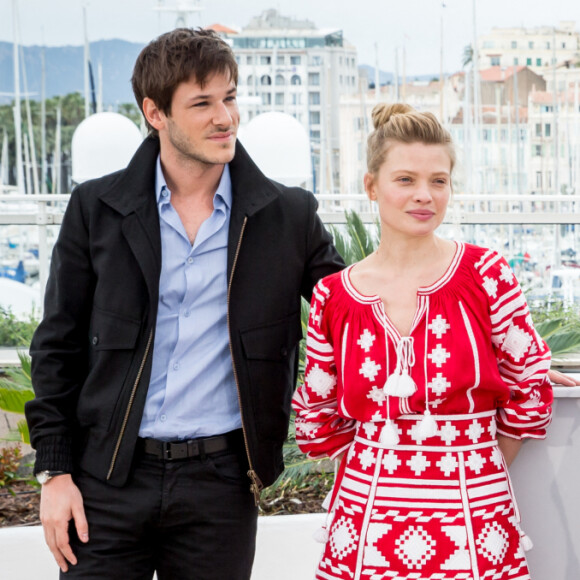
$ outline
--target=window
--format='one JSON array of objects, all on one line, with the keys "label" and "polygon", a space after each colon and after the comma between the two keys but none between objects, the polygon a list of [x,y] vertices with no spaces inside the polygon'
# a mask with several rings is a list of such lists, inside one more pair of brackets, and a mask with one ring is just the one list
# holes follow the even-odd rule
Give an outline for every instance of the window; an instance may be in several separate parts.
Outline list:
[{"label": "window", "polygon": [[309,85],[314,86],[319,86],[320,84],[320,73],[309,73],[308,76],[308,81]]},{"label": "window", "polygon": [[534,47],[534,43],[533,41],[529,41],[528,44],[529,49],[533,49]]},{"label": "window", "polygon": [[566,42],[562,42],[561,47],[563,49],[567,48],[566,47]]},{"label": "window", "polygon": [[498,56],[492,56],[491,59],[491,66],[500,66],[500,57]]},{"label": "window", "polygon": [[514,66],[518,66],[519,65],[519,61],[518,57],[514,57],[513,62]]},{"label": "window", "polygon": [[545,126],[545,137],[551,137],[551,125],[550,123],[546,123]]},{"label": "window", "polygon": [[293,93],[292,96],[292,104],[295,105],[301,105],[302,100],[301,97],[301,93]]},{"label": "window", "polygon": [[491,139],[491,131],[488,129],[483,129],[482,131],[482,135],[483,141],[490,141]]},{"label": "window", "polygon": [[301,80],[300,76],[296,75],[293,75],[291,78],[291,85],[301,85]]},{"label": "window", "polygon": [[320,125],[320,112],[318,111],[310,111],[309,115],[309,119],[310,125]]},{"label": "window", "polygon": [[511,48],[513,49],[517,49],[517,41],[513,41],[512,39],[511,44]]},{"label": "window", "polygon": [[247,56],[246,59],[246,64],[250,64],[249,65],[253,64],[253,57],[251,56]]},{"label": "window", "polygon": [[275,104],[278,105],[284,105],[284,93],[276,93],[275,98]]},{"label": "window", "polygon": [[285,84],[285,80],[283,75],[279,74],[277,74],[275,80],[275,84],[278,86],[282,86]]},{"label": "window", "polygon": [[310,132],[310,136],[311,140],[316,142],[320,142],[320,131],[316,130],[311,130]]},{"label": "window", "polygon": [[254,77],[253,75],[249,75],[247,79],[247,82],[248,86],[253,87],[254,85]]},{"label": "window", "polygon": [[526,60],[526,64],[527,66],[531,66],[532,64],[532,58],[527,58]]},{"label": "window", "polygon": [[281,55],[278,55],[277,58],[277,65],[281,66],[285,64],[285,56]]},{"label": "window", "polygon": [[547,113],[549,112],[553,112],[553,106],[543,105],[541,107],[541,112]]},{"label": "window", "polygon": [[536,61],[536,66],[541,66],[542,64],[542,60],[541,58],[537,58]]},{"label": "window", "polygon": [[542,145],[534,145],[533,148],[533,156],[538,157],[542,156]]},{"label": "window", "polygon": [[542,128],[541,123],[536,123],[535,128],[535,133],[536,137],[541,137],[542,135]]},{"label": "window", "polygon": [[551,47],[550,43],[548,40],[546,43],[546,49],[550,49]]},{"label": "window", "polygon": [[260,64],[263,65],[270,65],[271,63],[271,57],[269,56],[261,56],[260,59]]},{"label": "window", "polygon": [[536,174],[536,187],[541,190],[542,188],[542,173],[541,171],[537,171]]},{"label": "window", "polygon": [[551,171],[547,171],[546,174],[547,180],[546,178],[547,183],[547,187],[550,188],[552,187],[552,173]]},{"label": "window", "polygon": [[301,63],[301,56],[297,55],[293,56],[291,56],[290,59],[291,65],[300,65]]},{"label": "window", "polygon": [[271,93],[269,92],[265,92],[267,93],[262,93],[262,104],[265,105],[271,105]]},{"label": "window", "polygon": [[271,77],[268,75],[263,75],[260,80],[260,84],[263,85],[270,85],[272,84]]},{"label": "window", "polygon": [[320,93],[318,92],[310,92],[309,95],[309,104],[312,105],[319,105],[320,103]]},{"label": "window", "polygon": [[321,56],[317,55],[313,55],[315,56],[311,56],[310,60],[310,64],[313,66],[319,66],[323,63],[322,62]]}]

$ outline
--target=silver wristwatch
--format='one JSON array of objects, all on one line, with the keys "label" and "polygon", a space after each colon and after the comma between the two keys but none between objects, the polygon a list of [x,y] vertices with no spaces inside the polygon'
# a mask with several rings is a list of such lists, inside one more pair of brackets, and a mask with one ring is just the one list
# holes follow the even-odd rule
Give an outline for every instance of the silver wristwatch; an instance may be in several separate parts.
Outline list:
[{"label": "silver wristwatch", "polygon": [[63,471],[45,470],[35,474],[37,480],[39,484],[43,485],[56,476],[65,474],[66,472]]}]

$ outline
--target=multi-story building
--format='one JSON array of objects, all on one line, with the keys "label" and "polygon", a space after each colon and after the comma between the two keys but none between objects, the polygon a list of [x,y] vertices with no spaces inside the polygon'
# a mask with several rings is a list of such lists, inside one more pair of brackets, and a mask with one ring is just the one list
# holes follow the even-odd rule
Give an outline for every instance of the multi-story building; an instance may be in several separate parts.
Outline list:
[{"label": "multi-story building", "polygon": [[297,20],[280,15],[276,10],[267,10],[253,20],[238,33],[220,31],[231,43],[239,65],[239,92],[241,99],[247,103],[242,121],[248,121],[258,114],[271,111],[290,113],[307,129],[311,139],[314,171],[313,188],[318,191],[339,191],[339,137],[340,133],[339,104],[341,96],[355,93],[358,89],[357,50],[345,40],[341,30],[321,30],[308,20]]},{"label": "multi-story building", "polygon": [[545,92],[530,93],[529,102],[529,122],[531,153],[528,171],[531,183],[531,189],[539,193],[578,193],[580,186],[580,98],[578,86],[557,94],[555,99],[553,93]]},{"label": "multi-story building", "polygon": [[577,61],[580,57],[580,33],[576,31],[575,21],[562,21],[557,27],[545,26],[528,29],[519,27],[515,28],[493,28],[491,32],[478,37],[479,69],[485,69],[491,67],[526,66],[538,74],[545,76],[547,71],[556,64]]}]

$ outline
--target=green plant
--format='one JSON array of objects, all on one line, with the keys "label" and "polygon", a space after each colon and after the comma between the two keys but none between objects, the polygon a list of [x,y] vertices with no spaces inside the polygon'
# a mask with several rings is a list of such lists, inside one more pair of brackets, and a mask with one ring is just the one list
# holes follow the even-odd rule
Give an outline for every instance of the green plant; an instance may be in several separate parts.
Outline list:
[{"label": "green plant", "polygon": [[18,471],[22,457],[21,450],[17,447],[4,447],[0,449],[0,488],[9,488],[15,482],[21,480],[18,476]]},{"label": "green plant", "polygon": [[38,324],[38,322],[31,313],[24,321],[16,317],[11,310],[0,306],[0,345],[5,346],[26,346],[30,343],[33,334]]},{"label": "green plant", "polygon": [[[30,358],[26,353],[19,352],[20,367],[4,369],[5,377],[0,379],[0,409],[7,412],[20,414],[24,415],[24,406],[26,402],[34,398],[34,393],[31,380],[31,363]],[[23,419],[18,422],[15,432],[10,433],[6,440],[19,440],[25,443],[30,443],[30,439],[27,422]]]}]

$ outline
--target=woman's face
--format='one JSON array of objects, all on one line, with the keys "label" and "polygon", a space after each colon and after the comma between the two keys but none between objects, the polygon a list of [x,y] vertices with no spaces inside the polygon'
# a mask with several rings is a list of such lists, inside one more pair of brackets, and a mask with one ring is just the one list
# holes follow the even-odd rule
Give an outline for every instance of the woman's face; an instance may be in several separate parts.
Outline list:
[{"label": "woman's face", "polygon": [[446,146],[420,143],[395,143],[390,146],[385,159],[376,176],[366,173],[365,178],[365,189],[370,199],[378,203],[383,234],[396,233],[414,237],[420,237],[432,234],[444,218],[451,191],[451,160]]}]

